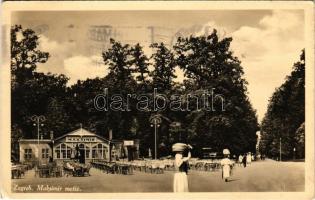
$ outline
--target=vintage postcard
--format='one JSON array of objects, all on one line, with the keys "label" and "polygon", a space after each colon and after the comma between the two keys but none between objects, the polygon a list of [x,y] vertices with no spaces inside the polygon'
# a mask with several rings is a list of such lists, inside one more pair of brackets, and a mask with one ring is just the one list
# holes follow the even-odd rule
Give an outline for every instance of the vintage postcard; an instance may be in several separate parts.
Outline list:
[{"label": "vintage postcard", "polygon": [[3,198],[67,198],[196,199],[314,199],[314,4],[310,2],[281,2],[153,1],[74,1],[24,2],[2,2],[1,88],[0,193]]}]

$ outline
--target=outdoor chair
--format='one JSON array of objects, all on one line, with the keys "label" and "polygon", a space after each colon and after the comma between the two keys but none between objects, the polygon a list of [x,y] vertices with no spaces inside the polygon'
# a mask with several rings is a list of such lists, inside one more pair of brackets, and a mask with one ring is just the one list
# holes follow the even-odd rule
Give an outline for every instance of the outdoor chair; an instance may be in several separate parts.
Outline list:
[{"label": "outdoor chair", "polygon": [[62,168],[59,166],[54,167],[52,168],[50,173],[50,177],[62,177]]},{"label": "outdoor chair", "polygon": [[74,175],[74,170],[67,168],[64,164],[63,171],[67,178],[69,175],[72,176]]},{"label": "outdoor chair", "polygon": [[127,171],[128,169],[127,173],[130,175],[134,174],[133,173],[133,168],[131,164],[127,165]]},{"label": "outdoor chair", "polygon": [[109,173],[114,174],[116,171],[116,165],[111,163],[110,163],[106,165],[106,172]]},{"label": "outdoor chair", "polygon": [[83,169],[83,177],[86,173],[88,176],[91,176],[89,172],[91,167],[91,165],[89,164],[84,168]]},{"label": "outdoor chair", "polygon": [[121,173],[121,169],[120,165],[116,164],[114,166],[113,164],[114,173],[116,174],[120,174]]},{"label": "outdoor chair", "polygon": [[21,178],[22,174],[20,169],[18,168],[14,169],[12,169],[11,172],[11,177],[12,179],[17,178]]},{"label": "outdoor chair", "polygon": [[50,170],[48,166],[41,166],[43,167],[39,167],[39,177],[41,178],[45,177],[46,178],[50,177],[50,172],[49,174]]},{"label": "outdoor chair", "polygon": [[165,164],[164,163],[160,163],[159,167],[158,168],[158,173],[159,173],[163,174],[165,169]]},{"label": "outdoor chair", "polygon": [[167,169],[170,170],[174,170],[175,168],[174,162],[173,161],[169,161],[168,164]]},{"label": "outdoor chair", "polygon": [[127,165],[122,165],[120,166],[121,168],[121,174],[127,175],[129,172],[129,166]]},{"label": "outdoor chair", "polygon": [[144,162],[140,164],[140,169],[139,167],[140,171],[144,171],[145,173],[145,169],[146,167]]},{"label": "outdoor chair", "polygon": [[145,172],[147,173],[151,172],[151,165],[148,161],[145,165]]},{"label": "outdoor chair", "polygon": [[85,176],[84,175],[84,171],[83,167],[79,166],[76,166],[74,170],[74,174],[73,175],[77,177]]},{"label": "outdoor chair", "polygon": [[151,164],[150,169],[151,167],[151,173],[157,173],[158,169],[158,167],[156,163],[152,163],[154,164]]},{"label": "outdoor chair", "polygon": [[211,167],[211,163],[205,163],[204,166],[204,170],[206,171],[210,171]]},{"label": "outdoor chair", "polygon": [[204,163],[202,162],[197,162],[195,166],[195,169],[198,170],[203,170],[204,166]]}]

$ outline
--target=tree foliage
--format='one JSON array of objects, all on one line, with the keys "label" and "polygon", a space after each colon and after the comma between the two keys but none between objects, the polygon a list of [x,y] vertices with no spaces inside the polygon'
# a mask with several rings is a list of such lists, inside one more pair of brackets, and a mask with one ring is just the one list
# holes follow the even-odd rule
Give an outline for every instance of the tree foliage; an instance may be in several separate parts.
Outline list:
[{"label": "tree foliage", "polygon": [[269,101],[267,112],[262,122],[261,131],[262,135],[260,145],[260,150],[264,153],[271,157],[279,157],[280,139],[281,137],[282,155],[283,158],[292,158],[294,153],[294,148],[298,150],[297,154],[300,158],[304,158],[304,147],[300,149],[300,145],[304,146],[304,128],[303,130],[305,119],[305,51],[303,50],[300,57],[300,60],[294,64],[291,74],[287,76],[285,81],[273,94]]},{"label": "tree foliage", "polygon": [[[80,80],[72,86],[66,86],[68,78],[63,75],[45,74],[36,72],[36,65],[47,61],[50,54],[37,50],[38,38],[33,31],[28,29],[24,30],[19,26],[13,26],[11,34],[12,46],[11,70],[13,74],[21,73],[22,75],[13,80],[12,95],[12,134],[21,137],[29,138],[36,137],[36,132],[30,120],[31,115],[45,115],[47,120],[41,131],[47,135],[52,130],[56,137],[64,134],[82,125],[97,134],[107,137],[109,130],[113,130],[114,139],[140,139],[141,155],[147,156],[149,148],[154,151],[154,129],[150,126],[149,117],[158,113],[162,118],[162,122],[158,130],[158,140],[159,156],[169,155],[171,145],[175,142],[181,141],[193,144],[195,156],[200,155],[201,147],[211,147],[215,151],[220,151],[224,148],[229,148],[233,154],[237,154],[255,150],[256,140],[256,132],[258,127],[256,114],[247,96],[247,83],[243,76],[244,72],[240,62],[229,49],[232,38],[219,39],[215,30],[208,36],[179,38],[174,47],[168,47],[162,43],[156,43],[151,45],[153,53],[148,57],[140,44],[133,45],[123,44],[113,39],[110,40],[110,48],[102,52],[103,62],[109,73],[103,77],[84,80]],[[182,111],[169,109],[170,101],[166,102],[167,106],[165,110],[157,112],[153,110],[140,111],[136,109],[137,99],[131,98],[127,109],[115,111],[110,109],[106,111],[97,110],[94,105],[94,99],[98,94],[103,94],[106,87],[109,95],[108,105],[113,102],[112,95],[118,94],[124,97],[129,94],[145,94],[152,98],[154,87],[169,99],[175,94],[184,107],[188,106],[191,110]],[[197,102],[193,100],[189,102],[184,97],[188,95],[198,95],[205,90],[210,91],[215,88],[215,94],[220,94],[222,98],[214,98],[213,109],[197,109]],[[174,83],[176,66],[184,71],[185,79],[183,83]],[[181,122],[181,127],[173,129],[171,122]],[[149,107],[155,102],[151,98]],[[18,39],[18,33],[22,33],[22,37]],[[121,101],[126,106],[126,98]]]},{"label": "tree foliage", "polygon": [[256,133],[258,126],[256,114],[249,101],[247,95],[246,81],[243,77],[244,72],[240,62],[236,56],[235,58],[229,49],[232,38],[227,38],[219,39],[215,29],[209,36],[183,38],[179,38],[174,47],[179,67],[184,71],[185,75],[189,80],[183,83],[186,89],[185,94],[193,94],[199,90],[214,90],[216,94],[220,94],[223,98],[216,98],[211,111],[204,109],[198,112],[187,113],[188,123],[186,123],[190,139],[195,142],[195,145],[203,147],[211,147],[216,151],[220,151],[224,148],[229,148],[233,154],[238,154],[250,151],[255,153]]}]

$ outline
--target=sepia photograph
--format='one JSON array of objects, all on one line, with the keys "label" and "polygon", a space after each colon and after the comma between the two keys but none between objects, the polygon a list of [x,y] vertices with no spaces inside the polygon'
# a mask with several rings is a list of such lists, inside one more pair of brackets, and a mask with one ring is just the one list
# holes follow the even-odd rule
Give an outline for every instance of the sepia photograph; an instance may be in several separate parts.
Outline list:
[{"label": "sepia photograph", "polygon": [[25,1],[26,7],[20,6],[15,10],[10,2],[2,8],[9,20],[4,23],[3,39],[8,45],[2,54],[10,60],[1,73],[9,75],[1,80],[1,85],[6,84],[8,99],[5,122],[9,128],[5,143],[8,154],[6,175],[10,181],[6,183],[9,194],[17,194],[21,198],[28,193],[104,193],[115,194],[131,193],[152,195],[156,193],[175,194],[227,194],[231,195],[251,193],[277,193],[309,194],[309,199],[314,198],[314,90],[313,31],[313,3],[300,2],[296,8],[287,2],[258,7],[235,3],[230,6],[212,2],[168,2],[164,4],[160,2],[108,2],[95,3],[85,9],[83,2],[53,3],[34,3],[29,6]]}]

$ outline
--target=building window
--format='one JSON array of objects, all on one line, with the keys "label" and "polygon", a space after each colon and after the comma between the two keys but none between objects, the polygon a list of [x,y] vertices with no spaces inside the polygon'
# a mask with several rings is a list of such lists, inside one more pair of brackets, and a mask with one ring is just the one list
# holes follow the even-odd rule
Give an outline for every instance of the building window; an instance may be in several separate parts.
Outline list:
[{"label": "building window", "polygon": [[67,144],[63,143],[55,147],[56,158],[61,159],[69,159],[74,158],[74,157],[76,153],[76,149],[77,149],[75,145]]},{"label": "building window", "polygon": [[107,147],[104,145],[102,144],[98,144],[92,148],[92,158],[105,159],[106,159]]},{"label": "building window", "polygon": [[61,158],[60,147],[60,145],[58,145],[55,149],[56,158],[59,159]]},{"label": "building window", "polygon": [[31,159],[32,157],[32,149],[24,149],[24,159],[27,160]]},{"label": "building window", "polygon": [[90,158],[89,157],[90,150],[88,150],[84,151],[86,152],[86,158]]},{"label": "building window", "polygon": [[107,147],[103,147],[103,159],[106,159],[106,154],[108,151],[107,152]]},{"label": "building window", "polygon": [[48,148],[44,148],[43,150],[42,148],[42,158],[49,158],[49,149]]},{"label": "building window", "polygon": [[62,157],[63,159],[67,158],[66,145],[65,144],[61,144],[61,151]]},{"label": "building window", "polygon": [[71,158],[71,149],[68,148],[67,151],[67,158]]},{"label": "building window", "polygon": [[85,158],[90,158],[90,148],[87,146],[85,146]]},{"label": "building window", "polygon": [[56,155],[56,159],[57,157],[59,160],[60,156],[60,149],[56,149],[58,150],[55,150]]},{"label": "building window", "polygon": [[96,150],[94,148],[92,151],[92,158],[96,158]]},{"label": "building window", "polygon": [[66,150],[63,150],[62,148],[62,158],[66,158]]}]

